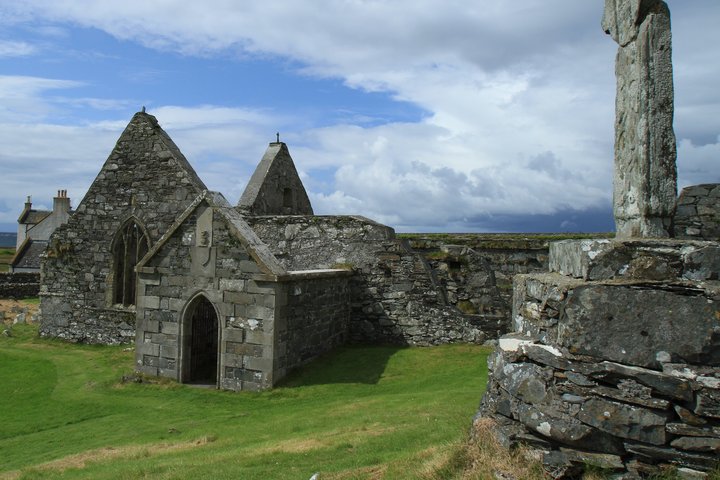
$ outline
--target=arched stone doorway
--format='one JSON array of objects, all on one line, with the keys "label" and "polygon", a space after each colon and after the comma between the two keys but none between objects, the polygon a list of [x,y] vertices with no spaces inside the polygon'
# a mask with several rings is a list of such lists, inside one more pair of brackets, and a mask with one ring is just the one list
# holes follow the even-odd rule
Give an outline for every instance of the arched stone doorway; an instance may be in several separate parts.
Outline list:
[{"label": "arched stone doorway", "polygon": [[198,295],[188,306],[184,315],[183,353],[182,357],[183,369],[182,382],[188,383],[217,385],[219,332],[218,319],[215,309],[210,301],[203,295]]}]

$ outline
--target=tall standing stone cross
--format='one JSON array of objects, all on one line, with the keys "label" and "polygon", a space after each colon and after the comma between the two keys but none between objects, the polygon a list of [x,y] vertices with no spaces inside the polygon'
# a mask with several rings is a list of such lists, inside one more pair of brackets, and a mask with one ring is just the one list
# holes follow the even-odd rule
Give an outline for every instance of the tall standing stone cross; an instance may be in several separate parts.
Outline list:
[{"label": "tall standing stone cross", "polygon": [[605,9],[601,28],[619,44],[616,60],[617,91],[616,96],[615,149],[613,204],[617,238],[650,237],[669,237],[675,207],[677,188],[676,159],[676,143],[673,127],[674,105],[670,13],[667,4],[661,0],[605,0]]}]

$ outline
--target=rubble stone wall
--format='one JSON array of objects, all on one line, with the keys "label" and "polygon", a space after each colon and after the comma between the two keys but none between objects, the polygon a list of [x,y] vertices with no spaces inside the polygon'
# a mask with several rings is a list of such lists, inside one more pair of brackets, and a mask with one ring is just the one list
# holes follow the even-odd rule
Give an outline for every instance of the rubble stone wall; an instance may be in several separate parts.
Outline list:
[{"label": "rubble stone wall", "polygon": [[548,241],[540,236],[513,236],[486,234],[444,234],[439,236],[411,234],[401,236],[407,239],[412,249],[425,257],[441,285],[447,292],[447,303],[467,313],[478,313],[488,317],[507,318],[509,323],[512,300],[512,284],[514,275],[548,271]]},{"label": "rubble stone wall", "polygon": [[121,136],[112,152],[85,196],[68,222],[56,229],[51,238],[47,253],[42,260],[41,313],[40,335],[80,342],[108,344],[129,343],[135,336],[135,308],[113,304],[113,241],[123,225],[131,219],[137,220],[144,230],[151,247],[205,188],[176,146],[160,127],[154,117],[143,113],[137,113]]},{"label": "rubble stone wall", "polygon": [[2,272],[0,275],[0,298],[13,298],[17,299],[22,298],[34,297],[38,295],[40,288],[40,273],[12,273]]},{"label": "rubble stone wall", "polygon": [[680,242],[654,240],[620,242],[602,241],[564,242],[550,247],[550,273],[515,276],[513,311],[513,333],[502,337],[489,361],[490,379],[478,415],[493,418],[498,424],[498,436],[508,445],[523,442],[536,448],[554,478],[575,478],[588,464],[626,474],[628,479],[655,473],[664,463],[701,475],[718,465],[720,442],[720,265],[715,261],[699,262],[698,258],[716,258],[719,246],[714,242]]},{"label": "rubble stone wall", "polygon": [[[349,341],[360,343],[388,343],[418,345],[427,345],[454,342],[481,342],[496,338],[508,329],[509,317],[495,301],[499,296],[492,273],[483,259],[475,257],[469,249],[448,251],[447,257],[457,258],[458,268],[447,266],[445,273],[440,273],[430,265],[425,257],[413,251],[408,242],[396,238],[393,229],[361,217],[337,216],[282,216],[278,217],[246,217],[247,221],[262,240],[269,245],[272,252],[290,271],[312,268],[352,268],[356,274],[350,282],[350,295],[352,300],[349,330]],[[457,283],[469,282],[486,292],[485,299],[473,304],[465,286],[456,288],[452,298],[441,281],[443,276]],[[466,313],[456,307],[459,301],[466,301]],[[478,272],[470,272],[471,265],[478,268]],[[456,304],[449,303],[449,296]]]},{"label": "rubble stone wall", "polygon": [[352,272],[332,272],[320,277],[298,278],[283,285],[286,297],[286,305],[278,308],[275,325],[277,340],[275,355],[278,359],[276,377],[280,378],[287,372],[306,363],[320,355],[344,344],[347,339],[350,314],[349,291],[349,282]]},{"label": "rubble stone wall", "polygon": [[674,230],[676,238],[704,240],[720,240],[720,184],[704,184],[685,187],[681,192],[678,199],[676,213],[674,219]]}]

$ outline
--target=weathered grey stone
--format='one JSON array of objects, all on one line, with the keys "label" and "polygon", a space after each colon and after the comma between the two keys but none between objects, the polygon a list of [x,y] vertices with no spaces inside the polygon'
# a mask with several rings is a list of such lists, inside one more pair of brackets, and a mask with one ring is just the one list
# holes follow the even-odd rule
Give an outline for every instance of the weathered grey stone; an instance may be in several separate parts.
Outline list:
[{"label": "weathered grey stone", "polygon": [[659,0],[606,0],[602,27],[620,45],[616,61],[617,93],[616,97],[614,209],[617,238],[646,237],[669,237],[676,196],[676,147],[673,129],[673,88],[671,54],[670,14],[666,4]]},{"label": "weathered grey stone", "polygon": [[550,271],[588,280],[600,280],[623,278],[650,281],[675,281],[682,279],[698,281],[703,280],[716,280],[720,275],[720,246],[714,242],[666,240],[653,239],[643,240],[601,240],[568,240],[550,243],[549,264]]},{"label": "weathered grey stone", "polygon": [[626,365],[606,361],[599,364],[594,375],[600,377],[608,379],[615,379],[630,378],[639,382],[651,388],[660,394],[672,398],[687,401],[692,400],[693,396],[692,388],[689,382],[684,380],[649,369]]},{"label": "weathered grey stone", "polygon": [[620,390],[600,385],[595,385],[590,387],[572,386],[566,384],[559,388],[560,391],[568,391],[576,394],[581,395],[585,398],[596,395],[631,404],[658,410],[667,410],[671,404],[667,400],[654,398],[641,398],[630,395]]},{"label": "weathered grey stone", "polygon": [[720,427],[700,427],[688,425],[681,423],[668,423],[666,426],[666,431],[674,435],[717,438],[720,438]]},{"label": "weathered grey stone", "polygon": [[431,264],[404,241],[396,238],[392,229],[361,217],[333,217],[311,216],[262,217],[255,216],[245,218],[253,229],[289,271],[310,268],[331,268],[338,265],[351,267],[358,277],[351,283],[352,309],[349,336],[351,342],[387,342],[416,345],[428,345],[458,341],[480,343],[489,338],[496,338],[507,331],[509,313],[494,285],[473,289],[468,284],[487,274],[486,283],[492,283],[493,269],[468,247],[448,247],[448,256]]},{"label": "weathered grey stone", "polygon": [[270,144],[261,161],[256,169],[238,203],[238,207],[245,215],[312,215],[313,211],[309,199],[295,167],[286,145],[281,142],[275,142]]},{"label": "weathered grey stone", "polygon": [[532,363],[510,363],[504,365],[502,373],[505,376],[504,387],[511,395],[529,404],[536,404],[543,403],[546,399],[548,392],[546,386],[548,381],[552,375],[548,369],[544,369]]},{"label": "weathered grey stone", "polygon": [[700,437],[682,437],[674,439],[671,443],[671,446],[683,450],[705,452],[716,452],[720,453],[720,439],[716,438]]},{"label": "weathered grey stone", "polygon": [[621,457],[617,455],[593,453],[594,452],[586,452],[564,448],[559,449],[570,462],[577,463],[586,466],[592,466],[607,470],[624,470],[625,466]]},{"label": "weathered grey stone", "polygon": [[699,417],[689,410],[679,405],[675,405],[674,408],[676,412],[682,421],[691,426],[700,427],[706,425],[707,421],[703,418]]},{"label": "weathered grey stone", "polygon": [[673,464],[703,470],[714,468],[718,465],[718,459],[716,454],[712,453],[691,453],[671,448],[659,447],[638,443],[626,442],[625,447],[628,452],[638,455],[642,459],[652,462],[664,461]]},{"label": "weathered grey stone", "polygon": [[679,206],[674,218],[674,234],[676,238],[714,240],[720,240],[720,184],[705,184],[686,187],[681,192],[677,202]]},{"label": "weathered grey stone", "polygon": [[[553,351],[558,349],[544,345],[534,344],[521,345],[521,352],[528,356],[533,361],[544,365],[551,366],[556,369],[579,373],[583,375],[588,375],[596,370],[593,365],[570,359],[560,355],[556,355]],[[573,377],[577,379],[582,377]]]},{"label": "weathered grey stone", "polygon": [[531,405],[520,403],[518,407],[517,417],[520,422],[532,430],[544,436],[562,444],[584,448],[606,453],[621,454],[623,450],[619,441],[605,433],[580,422],[573,417],[548,409],[543,410]]},{"label": "weathered grey stone", "polygon": [[665,289],[652,285],[627,285],[589,284],[574,289],[569,295],[565,308],[565,316],[558,326],[558,343],[574,354],[590,355],[628,364],[649,367],[657,366],[656,354],[661,350],[689,363],[720,365],[720,318],[717,314],[717,306],[697,288],[683,285],[671,286]]},{"label": "weathered grey stone", "polygon": [[586,376],[578,373],[572,372],[566,372],[567,379],[575,384],[582,387],[593,387],[598,386],[596,382],[592,381]]},{"label": "weathered grey stone", "polygon": [[636,440],[657,445],[663,445],[666,441],[665,425],[670,418],[667,413],[661,413],[657,410],[652,410],[632,405],[596,398],[589,398],[582,406],[578,418],[583,422],[618,437]]},{"label": "weathered grey stone", "polygon": [[708,478],[708,474],[697,470],[691,469],[685,467],[677,468],[677,473],[678,477],[682,480],[703,480]]},{"label": "weathered grey stone", "polygon": [[695,413],[702,416],[720,419],[720,390],[705,389],[696,395],[696,404],[694,410]]}]

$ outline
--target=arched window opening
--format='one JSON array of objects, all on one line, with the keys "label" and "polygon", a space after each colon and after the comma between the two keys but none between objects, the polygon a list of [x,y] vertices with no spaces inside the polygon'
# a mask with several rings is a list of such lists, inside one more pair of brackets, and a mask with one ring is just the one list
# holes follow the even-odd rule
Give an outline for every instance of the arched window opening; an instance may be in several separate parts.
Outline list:
[{"label": "arched window opening", "polygon": [[116,238],[113,249],[114,267],[114,280],[113,284],[114,288],[113,300],[115,304],[120,304],[126,306],[135,305],[136,276],[135,267],[148,251],[149,247],[148,241],[142,228],[135,221],[131,221],[122,227]]}]

